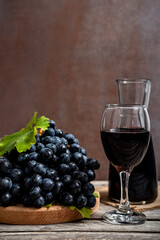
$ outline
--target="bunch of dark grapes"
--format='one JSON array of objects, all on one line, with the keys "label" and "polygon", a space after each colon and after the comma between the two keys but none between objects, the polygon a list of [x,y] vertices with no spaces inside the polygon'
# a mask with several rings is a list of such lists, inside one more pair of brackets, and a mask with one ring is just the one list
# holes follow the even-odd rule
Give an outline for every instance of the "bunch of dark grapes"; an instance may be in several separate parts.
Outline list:
[{"label": "bunch of dark grapes", "polygon": [[32,145],[30,149],[25,152],[19,154],[15,149],[9,153],[0,158],[0,205],[5,207],[11,205],[22,204],[25,206],[38,208],[56,201],[59,204],[70,206],[73,205],[80,209],[84,207],[94,207],[97,202],[93,193],[95,189],[91,181],[95,179],[95,174],[94,170],[98,169],[100,166],[98,162],[95,158],[87,158],[87,153],[85,149],[79,145],[79,142],[73,134],[68,133],[64,134],[61,129],[56,129],[56,123],[52,120],[50,120],[50,125],[46,131],[41,134],[36,134],[36,144]]}]

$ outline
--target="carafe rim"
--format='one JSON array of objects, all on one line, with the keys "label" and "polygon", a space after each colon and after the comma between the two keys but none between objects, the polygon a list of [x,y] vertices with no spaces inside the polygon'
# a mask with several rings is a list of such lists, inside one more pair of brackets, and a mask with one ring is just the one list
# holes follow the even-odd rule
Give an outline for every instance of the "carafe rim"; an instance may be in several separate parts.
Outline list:
[{"label": "carafe rim", "polygon": [[152,80],[148,78],[120,78],[116,79],[116,82],[124,82],[122,83],[128,82],[132,83],[139,82],[150,82],[150,84]]}]

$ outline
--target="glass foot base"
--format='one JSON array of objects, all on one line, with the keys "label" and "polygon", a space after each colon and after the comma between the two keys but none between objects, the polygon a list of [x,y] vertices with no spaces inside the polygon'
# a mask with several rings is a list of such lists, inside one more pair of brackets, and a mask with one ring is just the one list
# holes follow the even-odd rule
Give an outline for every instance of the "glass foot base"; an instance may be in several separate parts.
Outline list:
[{"label": "glass foot base", "polygon": [[106,212],[103,216],[103,221],[108,223],[115,224],[143,224],[146,220],[146,216],[144,214],[135,212],[133,211],[129,214],[125,214],[118,212],[120,211],[115,210],[114,211],[108,212]]}]

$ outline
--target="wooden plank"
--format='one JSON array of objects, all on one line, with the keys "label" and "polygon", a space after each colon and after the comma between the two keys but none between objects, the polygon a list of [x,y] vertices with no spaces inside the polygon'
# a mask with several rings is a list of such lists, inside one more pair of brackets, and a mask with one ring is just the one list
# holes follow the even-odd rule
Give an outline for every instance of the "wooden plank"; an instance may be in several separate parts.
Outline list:
[{"label": "wooden plank", "polygon": [[[102,219],[102,216],[104,213],[112,210],[115,209],[114,207],[101,203],[99,208],[97,212],[93,215],[92,214],[91,219]],[[147,220],[160,220],[160,209],[157,209],[153,210],[144,212],[145,216],[146,214]]]},{"label": "wooden plank", "polygon": [[144,212],[144,213],[146,216],[148,220],[160,220],[160,209],[154,209],[156,210],[148,211]]},{"label": "wooden plank", "polygon": [[60,239],[75,240],[91,240],[95,239],[100,240],[104,239],[115,240],[119,239],[120,240],[129,240],[133,239],[140,240],[158,240],[160,239],[160,235],[159,234],[147,233],[148,234],[142,233],[126,233],[128,234],[120,233],[111,233],[97,232],[93,233],[83,232],[58,232],[40,233],[36,232],[32,233],[28,232],[30,233],[18,233],[20,234],[14,233],[4,233],[0,235],[0,240],[26,240],[30,239],[39,240],[54,240]]},{"label": "wooden plank", "polygon": [[48,225],[32,225],[34,226],[28,225],[13,225],[1,224],[0,227],[0,232],[29,232],[80,232],[128,232],[151,233],[149,232],[156,233],[160,233],[160,221],[148,221],[144,224],[140,225],[115,225],[104,223],[103,221],[97,220],[92,220],[94,221],[88,220],[83,220],[72,223],[64,223]]}]

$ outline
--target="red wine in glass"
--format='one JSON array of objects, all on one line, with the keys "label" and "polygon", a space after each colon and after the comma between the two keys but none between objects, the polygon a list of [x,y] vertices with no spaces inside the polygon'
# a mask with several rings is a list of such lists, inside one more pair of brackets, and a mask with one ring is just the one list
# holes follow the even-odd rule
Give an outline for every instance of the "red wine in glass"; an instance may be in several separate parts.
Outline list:
[{"label": "red wine in glass", "polygon": [[145,222],[146,218],[144,214],[133,211],[129,206],[128,191],[129,176],[135,166],[139,165],[143,158],[147,150],[150,137],[150,122],[149,118],[148,113],[144,107],[140,105],[130,105],[110,104],[105,107],[102,117],[101,122],[101,138],[103,147],[107,157],[110,162],[118,172],[120,177],[121,191],[120,205],[119,205],[118,209],[110,212],[106,212],[103,216],[104,222],[108,222],[114,224],[140,224]]},{"label": "red wine in glass", "polygon": [[150,134],[150,132],[142,129],[125,129],[116,128],[118,129],[114,129],[107,131],[101,131],[101,138],[104,150],[111,163],[116,169],[119,172],[125,169],[131,169],[140,163],[143,156],[147,149],[148,145],[148,141]]}]

